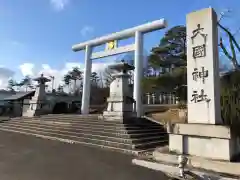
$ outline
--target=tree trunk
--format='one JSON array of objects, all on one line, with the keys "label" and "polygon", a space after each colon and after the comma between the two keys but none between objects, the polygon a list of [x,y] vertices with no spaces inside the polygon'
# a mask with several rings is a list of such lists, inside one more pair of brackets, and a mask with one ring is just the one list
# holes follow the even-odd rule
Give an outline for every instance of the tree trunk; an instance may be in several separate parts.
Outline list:
[{"label": "tree trunk", "polygon": [[76,86],[76,80],[74,80],[74,93],[75,93],[77,89]]},{"label": "tree trunk", "polygon": [[54,88],[54,77],[52,80],[52,92]]}]

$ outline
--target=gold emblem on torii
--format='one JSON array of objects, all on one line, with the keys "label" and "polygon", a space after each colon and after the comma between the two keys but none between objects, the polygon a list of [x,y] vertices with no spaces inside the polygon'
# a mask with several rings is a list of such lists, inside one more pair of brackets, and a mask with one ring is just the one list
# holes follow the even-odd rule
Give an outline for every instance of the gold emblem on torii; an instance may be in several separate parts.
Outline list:
[{"label": "gold emblem on torii", "polygon": [[117,48],[117,41],[115,40],[113,41],[107,42],[106,45],[106,49],[104,50],[112,50],[116,48]]}]

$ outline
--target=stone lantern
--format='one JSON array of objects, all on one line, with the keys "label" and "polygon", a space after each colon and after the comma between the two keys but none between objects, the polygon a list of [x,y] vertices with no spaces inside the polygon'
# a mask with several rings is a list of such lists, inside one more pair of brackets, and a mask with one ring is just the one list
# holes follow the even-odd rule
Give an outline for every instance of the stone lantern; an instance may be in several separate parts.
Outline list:
[{"label": "stone lantern", "polygon": [[129,118],[134,117],[136,116],[135,111],[135,102],[130,91],[129,84],[129,80],[130,76],[127,72],[134,69],[135,68],[122,60],[120,63],[117,63],[109,66],[109,69],[113,70],[113,75],[114,79],[112,83],[110,85],[110,95],[108,99],[107,100],[108,103],[107,110],[103,112],[103,117],[105,120],[118,121],[122,121]]},{"label": "stone lantern", "polygon": [[[46,91],[45,93],[46,82],[50,82],[50,79],[47,78],[42,75],[44,74],[41,74],[41,76],[34,79],[33,80],[38,82],[38,84],[36,88],[35,93],[31,100],[25,100],[24,104],[25,103],[29,103],[29,107],[26,112],[23,112],[23,116],[32,117],[37,115],[41,115],[43,112],[43,107],[46,103]],[[25,102],[28,101],[30,102]]]}]

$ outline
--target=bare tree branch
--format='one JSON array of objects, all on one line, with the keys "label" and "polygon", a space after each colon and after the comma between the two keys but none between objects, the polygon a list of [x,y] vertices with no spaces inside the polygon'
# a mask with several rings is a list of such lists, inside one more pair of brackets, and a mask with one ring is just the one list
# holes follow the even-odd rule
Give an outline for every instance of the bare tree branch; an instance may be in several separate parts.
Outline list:
[{"label": "bare tree branch", "polygon": [[235,69],[240,70],[240,68],[237,59],[235,46],[240,53],[240,47],[236,40],[234,36],[235,35],[239,32],[240,28],[233,34],[231,33],[229,29],[228,29],[219,23],[225,17],[226,17],[225,13],[228,12],[232,12],[228,9],[220,13],[220,17],[217,23],[220,28],[227,34],[229,40],[231,52],[232,55],[230,55],[230,54],[227,50],[223,43],[222,38],[221,36],[220,40],[220,44],[219,45],[223,51],[223,52],[226,56],[232,63]]},{"label": "bare tree branch", "polygon": [[230,13],[232,11],[229,9],[225,9],[225,10],[221,12],[218,20],[218,24],[224,17],[228,16],[224,13]]},{"label": "bare tree branch", "polygon": [[240,53],[240,47],[236,41],[234,37],[230,31],[219,23],[218,24],[221,29],[222,29],[228,34],[229,38],[231,38],[234,44]]},{"label": "bare tree branch", "polygon": [[233,57],[232,57],[235,61],[236,59],[236,55],[235,48],[234,47],[232,38],[229,38],[229,41],[231,50]]},{"label": "bare tree branch", "polygon": [[223,44],[222,42],[222,38],[220,38],[220,44],[219,44],[225,55],[232,61],[233,57],[229,54],[226,48]]}]

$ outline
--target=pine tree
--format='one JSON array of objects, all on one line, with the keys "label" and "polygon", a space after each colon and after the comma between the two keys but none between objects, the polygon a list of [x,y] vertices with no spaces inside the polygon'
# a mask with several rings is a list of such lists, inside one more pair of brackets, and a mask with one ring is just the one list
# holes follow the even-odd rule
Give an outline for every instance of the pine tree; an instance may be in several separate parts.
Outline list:
[{"label": "pine tree", "polygon": [[[149,66],[152,70],[153,73],[148,77],[144,77],[143,84],[145,90],[149,91],[154,91],[155,88],[161,88],[167,91],[177,91],[181,89],[179,96],[182,100],[186,99],[186,67],[187,62],[186,49],[186,26],[175,26],[167,31],[163,37],[160,41],[160,44],[156,47],[152,48],[151,53],[148,60]],[[184,88],[185,90],[183,90],[180,88]]]}]

